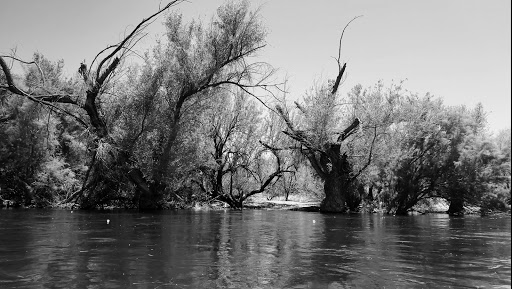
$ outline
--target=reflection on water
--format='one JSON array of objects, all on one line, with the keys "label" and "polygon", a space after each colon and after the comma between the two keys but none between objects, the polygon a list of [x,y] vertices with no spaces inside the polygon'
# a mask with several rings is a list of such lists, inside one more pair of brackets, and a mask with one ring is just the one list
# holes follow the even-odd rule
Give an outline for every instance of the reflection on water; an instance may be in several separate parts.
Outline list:
[{"label": "reflection on water", "polygon": [[150,213],[118,212],[93,212],[54,210],[0,210],[0,288],[385,288],[468,288],[511,287],[511,217],[465,217],[453,218],[443,215],[397,217],[381,215],[324,215],[316,213],[260,210],[200,212],[185,211]]}]

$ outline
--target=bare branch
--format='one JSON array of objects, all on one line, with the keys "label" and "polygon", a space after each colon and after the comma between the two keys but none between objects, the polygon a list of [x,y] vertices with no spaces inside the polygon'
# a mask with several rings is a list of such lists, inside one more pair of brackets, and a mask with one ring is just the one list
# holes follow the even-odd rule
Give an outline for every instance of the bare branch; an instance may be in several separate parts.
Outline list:
[{"label": "bare branch", "polygon": [[172,6],[173,6],[178,3],[183,2],[183,0],[175,0],[170,2],[161,9],[159,10],[155,13],[147,18],[143,19],[132,31],[129,35],[124,38],[109,55],[107,55],[98,65],[97,72],[97,78],[100,78],[101,69],[104,63],[110,59],[123,48],[128,41],[137,33],[141,30],[144,25],[149,22],[153,19]]},{"label": "bare branch", "polygon": [[33,96],[33,98],[39,100],[37,101],[42,101],[56,103],[65,103],[77,105],[77,104],[76,100],[77,96],[64,94],[54,94],[50,95],[41,95]]},{"label": "bare branch", "polygon": [[343,132],[341,132],[337,140],[338,143],[342,142],[355,132],[360,124],[360,122],[359,118],[355,118],[351,125],[346,128]]},{"label": "bare branch", "polygon": [[338,75],[334,84],[330,93],[334,95],[337,91],[344,73],[346,69],[346,62],[340,70],[339,69]]},{"label": "bare branch", "polygon": [[276,109],[279,114],[283,119],[290,130],[293,131],[295,130],[293,124],[286,113],[285,112],[281,106],[277,105],[276,108]]},{"label": "bare branch", "polygon": [[294,101],[294,103],[299,110],[304,114],[307,115],[307,112],[302,105],[301,105],[296,101]]},{"label": "bare branch", "polygon": [[279,170],[268,176],[264,183],[261,185],[259,189],[253,190],[248,193],[244,196],[244,199],[256,194],[261,193],[264,191],[265,191],[266,187],[271,184],[275,177],[276,179],[277,177],[276,181],[285,173],[293,173],[293,171],[283,170]]},{"label": "bare branch", "polygon": [[[15,84],[12,77],[10,70],[2,56],[0,56],[0,66],[1,66],[7,81],[7,87],[3,86],[2,88],[6,88],[11,92],[17,95],[26,97],[32,101],[37,102],[57,110],[74,118],[82,125],[87,128],[87,124],[79,117],[53,104],[52,102],[72,103],[70,97],[71,96],[56,97],[42,96],[41,98],[38,96],[34,96],[18,88]],[[60,96],[59,94],[54,96]]]},{"label": "bare branch", "polygon": [[10,70],[2,56],[0,56],[0,66],[1,66],[7,81],[7,85],[8,90],[15,94],[24,96],[27,94],[18,88],[14,83]]},{"label": "bare branch", "polygon": [[360,15],[355,17],[346,24],[343,30],[339,40],[339,48],[337,61],[339,70],[341,70],[341,65],[340,61],[341,55],[341,47],[342,41],[344,34],[344,33],[346,29],[349,25],[352,22],[358,18],[362,17],[364,15]]},{"label": "bare branch", "polygon": [[13,60],[15,60],[21,63],[28,64],[34,64],[40,72],[43,83],[44,86],[45,84],[45,77],[43,72],[38,63],[34,61],[29,62],[25,61],[22,60],[13,56],[5,55],[0,55],[0,57],[3,57],[10,58]]},{"label": "bare branch", "polygon": [[341,55],[341,48],[343,36],[346,29],[349,25],[352,22],[356,19],[360,17],[362,17],[362,15],[355,17],[347,23],[343,29],[339,42],[338,56],[336,59],[338,67],[338,74],[335,82],[332,88],[331,93],[331,94],[335,94],[337,91],[340,84],[342,78],[346,69],[346,63],[342,64],[344,65],[342,66],[340,61]]}]

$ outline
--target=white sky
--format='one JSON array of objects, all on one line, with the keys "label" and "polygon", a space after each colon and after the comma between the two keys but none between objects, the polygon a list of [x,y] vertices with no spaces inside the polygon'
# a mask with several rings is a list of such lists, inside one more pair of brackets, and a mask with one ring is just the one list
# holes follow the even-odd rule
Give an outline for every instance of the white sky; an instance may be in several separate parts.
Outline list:
[{"label": "white sky", "polygon": [[[367,0],[322,0],[310,1],[288,0],[253,0],[250,5],[255,8],[263,4],[260,15],[269,32],[266,49],[259,54],[261,60],[268,62],[289,78],[288,86],[293,95],[300,96],[316,79],[335,78],[337,66],[332,57],[337,55],[338,42],[342,27],[355,16],[365,15],[352,23],[345,33],[341,59],[347,62],[347,79],[341,89],[341,93],[346,93],[356,84],[370,86],[382,79],[386,84],[406,79],[405,89],[422,94],[429,92],[444,99],[446,105],[466,104],[471,107],[481,101],[488,114],[489,127],[494,131],[510,127],[511,119],[511,0]],[[52,60],[64,59],[67,72],[74,73],[85,58],[88,64],[99,50],[118,41],[141,20],[156,11],[160,2],[156,0],[137,1],[133,0],[0,0],[0,54],[9,54],[11,49],[16,47],[18,56],[29,59],[36,50]],[[190,0],[175,7],[187,18],[201,18],[208,21],[223,0]],[[160,17],[148,30],[149,34],[138,48],[144,51],[164,32]]]}]

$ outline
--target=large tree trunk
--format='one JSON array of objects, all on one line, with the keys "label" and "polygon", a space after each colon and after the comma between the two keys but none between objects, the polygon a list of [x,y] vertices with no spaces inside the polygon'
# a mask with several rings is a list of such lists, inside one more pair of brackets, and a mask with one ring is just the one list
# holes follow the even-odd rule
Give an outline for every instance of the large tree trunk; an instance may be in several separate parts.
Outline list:
[{"label": "large tree trunk", "polygon": [[388,214],[399,215],[407,215],[409,214],[409,210],[416,204],[416,201],[411,201],[408,197],[408,193],[406,192],[400,191],[399,193],[398,191],[398,196],[394,198],[391,202],[390,208],[389,206],[388,209]]},{"label": "large tree trunk", "polygon": [[320,211],[322,212],[339,213],[343,213],[347,211],[345,201],[345,193],[344,182],[340,176],[330,176],[324,180],[324,185],[325,199],[321,202]]},{"label": "large tree trunk", "polygon": [[324,187],[325,199],[321,202],[320,211],[322,212],[337,213],[343,213],[347,211],[346,200],[351,187],[351,180],[350,175],[351,171],[351,167],[347,159],[346,154],[340,155],[340,148],[341,146],[338,142],[333,144],[330,144],[326,151],[326,157],[320,159],[322,167],[328,167],[332,168],[326,172],[324,179]]},{"label": "large tree trunk", "polygon": [[448,214],[452,216],[456,216],[463,215],[464,211],[464,202],[462,198],[453,198],[450,202],[449,208],[447,212]]}]

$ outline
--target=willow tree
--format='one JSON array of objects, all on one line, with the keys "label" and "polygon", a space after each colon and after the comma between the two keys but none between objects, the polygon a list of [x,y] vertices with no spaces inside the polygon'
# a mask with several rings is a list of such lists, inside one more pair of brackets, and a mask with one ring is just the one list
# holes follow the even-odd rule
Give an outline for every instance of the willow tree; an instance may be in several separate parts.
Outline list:
[{"label": "willow tree", "polygon": [[319,178],[323,181],[325,196],[320,208],[324,212],[347,212],[347,201],[357,188],[357,177],[369,166],[372,156],[372,149],[375,138],[373,138],[366,163],[356,171],[351,161],[349,152],[344,144],[349,141],[351,136],[357,132],[361,124],[359,118],[355,117],[351,123],[340,129],[340,118],[338,89],[343,78],[347,65],[340,62],[341,50],[341,44],[344,32],[347,27],[356,17],[346,25],[341,36],[337,60],[338,68],[337,76],[334,81],[330,81],[326,84],[315,87],[307,93],[303,105],[295,101],[295,106],[299,110],[299,114],[303,120],[301,124],[292,121],[287,110],[280,106],[276,107],[278,112],[287,125],[287,130],[283,132],[300,144],[300,151],[308,161]]},{"label": "willow tree", "polygon": [[[39,80],[43,89],[46,85],[46,77],[40,68],[37,60],[31,61],[23,61],[14,56],[0,55],[0,64],[3,74],[0,90],[9,92],[13,95],[26,98],[56,113],[70,116],[90,134],[91,145],[90,143],[91,158],[82,188],[70,196],[66,201],[71,201],[85,196],[85,199],[91,200],[88,196],[95,194],[106,194],[100,198],[107,198],[112,185],[118,182],[105,176],[106,170],[112,170],[110,166],[105,166],[100,157],[102,155],[115,155],[115,162],[125,179],[129,179],[139,187],[148,187],[140,181],[140,172],[131,160],[131,156],[125,151],[121,150],[114,152],[104,148],[117,148],[116,139],[109,129],[109,125],[102,110],[102,100],[108,99],[111,91],[114,78],[120,68],[122,61],[131,53],[133,46],[143,37],[143,30],[157,17],[171,7],[179,4],[182,0],[176,0],[170,2],[155,13],[144,19],[123,39],[118,43],[109,46],[97,53],[90,65],[82,63],[78,70],[82,83],[82,88],[73,90],[67,89],[44,89],[33,91],[26,91],[17,84],[6,59],[10,59],[30,65],[35,65],[41,73]],[[86,206],[94,206],[96,201],[88,201]]]},{"label": "willow tree", "polygon": [[178,135],[186,132],[182,130],[183,124],[183,115],[193,107],[204,101],[213,102],[220,101],[219,92],[236,89],[241,90],[259,99],[256,95],[251,92],[254,88],[265,87],[265,81],[272,72],[268,65],[260,62],[255,62],[250,59],[258,51],[265,46],[265,31],[259,20],[258,13],[250,11],[248,1],[238,3],[232,2],[218,8],[216,17],[209,24],[205,25],[198,21],[183,23],[181,15],[175,14],[170,15],[166,21],[167,35],[168,42],[158,47],[155,59],[158,69],[163,70],[160,89],[164,93],[160,96],[165,100],[162,107],[162,117],[165,121],[165,128],[157,132],[158,140],[153,151],[153,165],[149,174],[153,185],[161,190],[165,188],[170,171],[171,155],[175,148]]},{"label": "willow tree", "polygon": [[[154,14],[140,22],[123,40],[100,51],[89,66],[82,62],[78,71],[83,83],[83,90],[72,93],[64,91],[36,94],[22,90],[14,81],[4,56],[0,57],[0,64],[5,76],[0,88],[71,116],[91,134],[91,161],[82,188],[70,196],[67,201],[81,199],[84,206],[91,207],[108,198],[117,191],[124,189],[121,185],[129,181],[136,190],[140,207],[156,207],[169,179],[171,156],[176,146],[176,140],[182,131],[184,113],[197,103],[208,99],[214,101],[215,91],[235,87],[249,92],[252,88],[261,86],[268,74],[260,63],[253,63],[248,59],[264,46],[265,32],[256,13],[249,11],[248,2],[232,3],[220,7],[212,23],[204,26],[197,22],[183,24],[181,15],[171,14],[166,21],[168,41],[155,49],[154,65],[144,75],[147,80],[140,94],[144,99],[144,110],[132,121],[140,121],[133,133],[118,133],[129,131],[112,125],[117,114],[127,113],[120,109],[116,112],[105,112],[104,104],[112,99],[111,91],[122,62],[130,53],[133,47],[142,36],[144,28],[163,12],[182,1],[175,0],[169,3]],[[157,139],[148,149],[152,156],[151,160],[138,158],[133,151],[149,133],[155,134]],[[157,129],[149,132],[149,120]]]},{"label": "willow tree", "polygon": [[293,139],[299,142],[301,146],[300,151],[307,159],[317,175],[324,183],[324,189],[325,197],[321,204],[320,211],[327,212],[345,212],[347,209],[346,203],[348,195],[352,193],[357,188],[357,184],[356,180],[362,171],[354,172],[352,164],[350,162],[346,151],[342,151],[342,143],[350,136],[356,132],[360,124],[358,117],[341,132],[337,133],[338,137],[335,141],[330,140],[330,137],[319,143],[317,136],[311,134],[312,131],[299,130],[290,120],[286,113],[282,108],[278,107],[278,111],[286,122],[288,128],[284,133]]}]

